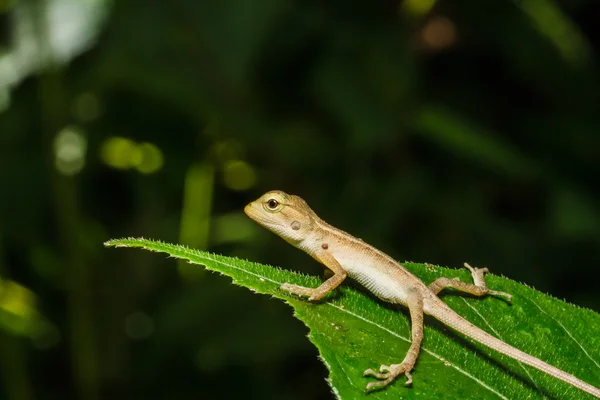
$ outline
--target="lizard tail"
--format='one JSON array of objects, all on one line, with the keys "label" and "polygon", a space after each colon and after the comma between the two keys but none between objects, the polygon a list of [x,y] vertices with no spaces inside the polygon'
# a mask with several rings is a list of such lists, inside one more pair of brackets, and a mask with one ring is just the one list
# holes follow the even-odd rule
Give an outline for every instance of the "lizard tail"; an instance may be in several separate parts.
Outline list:
[{"label": "lizard tail", "polygon": [[430,312],[429,314],[451,328],[476,341],[498,352],[537,369],[545,373],[582,390],[600,399],[600,389],[593,386],[572,375],[557,368],[510,345],[491,335],[474,325],[459,315],[444,304],[444,311],[434,312]]}]

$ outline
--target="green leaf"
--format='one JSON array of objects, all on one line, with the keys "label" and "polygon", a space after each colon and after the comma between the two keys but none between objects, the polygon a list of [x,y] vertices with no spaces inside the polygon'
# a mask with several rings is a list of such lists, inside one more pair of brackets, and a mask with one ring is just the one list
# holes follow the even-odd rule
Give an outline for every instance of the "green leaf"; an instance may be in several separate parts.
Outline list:
[{"label": "green leaf", "polygon": [[44,347],[44,343],[52,342],[57,334],[56,327],[40,313],[36,304],[36,296],[33,292],[21,285],[11,280],[0,278],[0,330],[16,335],[29,337],[37,342],[38,346]]},{"label": "green leaf", "polygon": [[[284,281],[314,288],[320,284],[321,279],[235,258],[227,257],[151,240],[130,238],[107,241],[105,246],[138,247],[171,255],[231,277],[234,283],[283,300],[294,308],[296,316],[310,328],[309,338],[317,347],[330,372],[329,382],[335,395],[341,399],[410,399],[417,398],[438,399],[527,399],[581,399],[593,397],[552,377],[508,358],[451,331],[437,321],[427,317],[422,349],[413,374],[412,387],[403,386],[403,377],[382,390],[365,394],[364,387],[374,379],[362,377],[363,370],[381,365],[400,362],[408,350],[410,341],[410,323],[406,310],[377,300],[365,292],[346,286],[329,295],[322,302],[312,303],[278,290]],[[445,302],[471,322],[508,343],[572,374],[595,386],[600,386],[600,315],[546,295],[526,286],[502,277],[487,275],[487,283],[491,288],[513,294],[512,305],[493,297],[475,298],[446,291],[441,295]],[[471,280],[469,271],[444,268],[427,264],[405,263],[406,267],[428,283],[441,276],[458,277],[465,282]]]}]

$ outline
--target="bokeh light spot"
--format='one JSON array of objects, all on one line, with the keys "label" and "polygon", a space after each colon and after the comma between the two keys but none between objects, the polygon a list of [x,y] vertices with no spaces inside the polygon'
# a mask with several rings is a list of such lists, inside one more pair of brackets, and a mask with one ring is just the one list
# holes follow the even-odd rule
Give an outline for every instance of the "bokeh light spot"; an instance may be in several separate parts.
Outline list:
[{"label": "bokeh light spot", "polygon": [[448,18],[439,16],[431,19],[424,27],[421,32],[421,38],[425,46],[433,50],[440,50],[451,47],[456,42],[457,38],[456,29],[454,23]]},{"label": "bokeh light spot", "polygon": [[85,164],[85,155],[87,147],[87,141],[84,134],[79,128],[69,126],[63,129],[57,134],[54,141],[55,161],[55,165],[58,171],[65,175],[74,175],[81,171]]},{"label": "bokeh light spot", "polygon": [[224,185],[230,189],[238,191],[246,190],[252,187],[256,182],[256,174],[253,168],[246,162],[239,160],[228,161],[224,166],[223,177]]},{"label": "bokeh light spot", "polygon": [[160,149],[156,146],[150,143],[144,143],[138,144],[131,140],[120,137],[113,137],[106,140],[101,148],[101,157],[106,164],[112,167],[120,169],[136,168],[140,173],[149,174],[157,171],[162,168],[164,161],[163,155]]},{"label": "bokeh light spot", "polygon": [[163,165],[163,157],[162,153],[160,149],[154,145],[150,143],[143,143],[138,146],[134,155],[135,160],[134,164],[140,173],[146,174],[150,174],[155,172],[161,169]]},{"label": "bokeh light spot", "polygon": [[133,155],[136,151],[136,144],[132,141],[128,139],[120,137],[113,137],[106,140],[101,147],[101,158],[109,166],[120,169],[126,169],[131,166]]}]

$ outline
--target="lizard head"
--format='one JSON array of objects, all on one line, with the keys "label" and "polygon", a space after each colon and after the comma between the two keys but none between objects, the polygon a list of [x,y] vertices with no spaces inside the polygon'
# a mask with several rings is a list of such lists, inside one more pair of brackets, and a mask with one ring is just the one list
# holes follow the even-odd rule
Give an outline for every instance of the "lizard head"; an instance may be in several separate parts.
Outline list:
[{"label": "lizard head", "polygon": [[302,198],[279,191],[270,191],[265,194],[245,207],[244,211],[248,216],[259,224],[270,230],[292,244],[296,245],[304,241],[314,228],[314,222],[316,215]]}]

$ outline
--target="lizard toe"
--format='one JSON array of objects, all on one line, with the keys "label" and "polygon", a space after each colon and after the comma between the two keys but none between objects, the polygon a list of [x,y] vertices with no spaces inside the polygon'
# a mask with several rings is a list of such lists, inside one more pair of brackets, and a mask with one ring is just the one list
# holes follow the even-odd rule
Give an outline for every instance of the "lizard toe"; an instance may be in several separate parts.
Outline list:
[{"label": "lizard toe", "polygon": [[[374,388],[382,388],[386,386],[392,382],[394,378],[395,377],[390,376],[383,380],[369,383],[366,387],[366,391],[369,391]],[[390,374],[386,374],[384,375],[388,375]]]},{"label": "lizard toe", "polygon": [[363,376],[372,376],[378,379],[386,379],[388,374],[380,373],[370,368],[366,370],[365,370],[363,374]]},{"label": "lizard toe", "polygon": [[413,367],[407,363],[402,363],[400,364],[393,364],[389,366],[385,365],[381,365],[379,373],[372,369],[369,369],[364,372],[363,376],[372,376],[381,381],[372,382],[367,385],[367,391],[373,389],[373,388],[384,387],[391,383],[395,379],[403,373],[407,378],[405,385],[412,385],[412,375],[410,371]]},{"label": "lizard toe", "polygon": [[390,366],[385,365],[381,365],[379,369],[379,370],[381,373],[385,373],[390,372]]},{"label": "lizard toe", "polygon": [[412,374],[408,371],[406,371],[405,374],[406,378],[407,376],[407,381],[405,383],[406,386],[412,385]]}]

